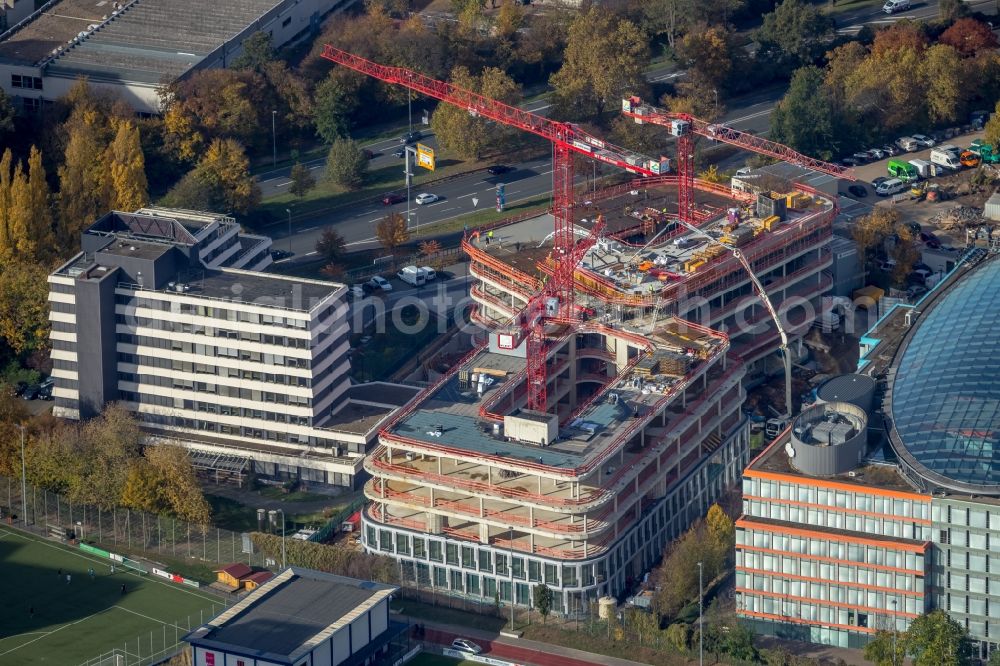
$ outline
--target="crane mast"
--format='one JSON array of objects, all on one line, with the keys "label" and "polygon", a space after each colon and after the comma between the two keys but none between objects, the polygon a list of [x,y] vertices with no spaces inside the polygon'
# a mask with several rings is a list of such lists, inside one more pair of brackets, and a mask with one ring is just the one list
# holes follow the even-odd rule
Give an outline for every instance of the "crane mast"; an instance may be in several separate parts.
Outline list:
[{"label": "crane mast", "polygon": [[[572,318],[575,312],[574,267],[573,256],[582,257],[573,233],[574,180],[573,153],[583,154],[592,159],[621,168],[642,176],[659,175],[664,168],[659,161],[616,146],[584,131],[570,123],[559,122],[405,68],[379,64],[326,44],[322,54],[323,58],[384,82],[401,86],[466,110],[472,115],[517,128],[549,140],[553,145],[553,212],[554,222],[553,247],[554,273],[541,293],[530,300],[520,318],[527,333],[528,343],[527,365],[528,408],[540,411],[547,410],[547,387],[544,323],[545,317]],[[549,307],[554,301],[555,312]]]}]

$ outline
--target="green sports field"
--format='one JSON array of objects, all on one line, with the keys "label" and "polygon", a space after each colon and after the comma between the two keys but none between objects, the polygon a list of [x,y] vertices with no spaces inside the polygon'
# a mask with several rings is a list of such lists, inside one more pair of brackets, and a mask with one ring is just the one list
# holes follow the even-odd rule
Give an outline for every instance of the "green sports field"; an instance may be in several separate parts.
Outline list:
[{"label": "green sports field", "polygon": [[[76,666],[113,649],[129,652],[128,664],[139,663],[135,656],[147,657],[170,646],[192,626],[222,610],[222,599],[207,593],[175,584],[148,574],[141,576],[117,566],[114,575],[110,570],[111,561],[0,526],[0,583],[3,587],[0,606],[0,666],[30,664],[57,664],[63,666]],[[95,573],[93,580],[87,571],[92,567]],[[125,595],[120,591],[123,583],[126,587]],[[72,580],[66,583],[66,573]]]}]

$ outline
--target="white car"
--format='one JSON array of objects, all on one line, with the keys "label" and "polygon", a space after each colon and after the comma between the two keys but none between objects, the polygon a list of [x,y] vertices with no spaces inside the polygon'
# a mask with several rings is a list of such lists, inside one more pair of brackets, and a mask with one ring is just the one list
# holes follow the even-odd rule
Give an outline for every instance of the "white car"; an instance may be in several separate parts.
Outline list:
[{"label": "white car", "polygon": [[440,199],[436,194],[430,193],[419,193],[415,198],[415,203],[419,205],[434,203]]},{"label": "white car", "polygon": [[891,15],[901,11],[909,10],[911,6],[910,0],[887,0],[882,9],[887,14]]},{"label": "white car", "polygon": [[475,643],[467,639],[461,638],[455,638],[451,645],[452,649],[477,655],[482,652],[482,648]]},{"label": "white car", "polygon": [[392,291],[393,289],[392,285],[389,281],[384,278],[380,276],[375,276],[369,280],[369,283],[373,288],[382,290],[383,291]]},{"label": "white car", "polygon": [[921,134],[912,134],[912,139],[917,142],[920,146],[928,148],[935,146],[935,141],[929,137]]}]

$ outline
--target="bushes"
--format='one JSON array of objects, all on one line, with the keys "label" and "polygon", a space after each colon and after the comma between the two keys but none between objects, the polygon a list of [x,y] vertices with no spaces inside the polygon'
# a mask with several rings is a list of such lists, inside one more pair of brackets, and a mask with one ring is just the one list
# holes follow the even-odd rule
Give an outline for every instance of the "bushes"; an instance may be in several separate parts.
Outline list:
[{"label": "bushes", "polygon": [[[379,555],[373,555],[341,546],[333,546],[292,539],[285,539],[285,559],[289,566],[298,566],[360,579],[394,584],[399,582],[397,564],[390,558]],[[280,559],[282,551],[281,536],[255,532],[250,535],[255,547],[273,559]]]}]

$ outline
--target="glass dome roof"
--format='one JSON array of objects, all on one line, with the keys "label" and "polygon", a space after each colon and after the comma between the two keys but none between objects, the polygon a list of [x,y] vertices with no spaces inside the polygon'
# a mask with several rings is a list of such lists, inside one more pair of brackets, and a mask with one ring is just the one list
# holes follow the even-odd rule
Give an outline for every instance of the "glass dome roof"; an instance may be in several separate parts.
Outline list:
[{"label": "glass dome roof", "polygon": [[1000,259],[985,263],[965,276],[918,320],[917,327],[903,352],[893,384],[891,408],[895,428],[906,449],[920,466],[960,484],[977,486],[988,492],[1000,492],[1000,293]]}]

